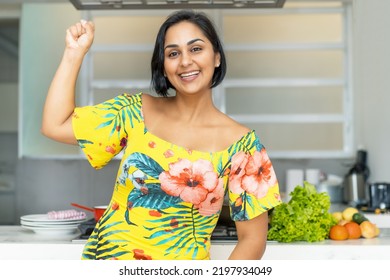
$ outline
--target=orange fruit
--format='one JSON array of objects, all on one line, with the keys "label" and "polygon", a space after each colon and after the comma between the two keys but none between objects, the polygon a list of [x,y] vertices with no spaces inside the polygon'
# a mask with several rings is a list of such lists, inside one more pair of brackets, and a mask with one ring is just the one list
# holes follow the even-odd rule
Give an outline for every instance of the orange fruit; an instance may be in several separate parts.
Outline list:
[{"label": "orange fruit", "polygon": [[376,225],[373,224],[369,221],[365,221],[361,223],[360,226],[362,232],[362,236],[365,238],[373,238],[377,236],[377,234]]},{"label": "orange fruit", "polygon": [[349,235],[348,239],[359,239],[362,235],[361,227],[360,227],[358,223],[354,222],[349,222],[344,225],[344,226],[347,230]]},{"label": "orange fruit", "polygon": [[335,240],[345,240],[349,238],[349,234],[347,229],[345,226],[336,224],[338,225],[333,225],[330,229],[329,235],[330,239]]}]

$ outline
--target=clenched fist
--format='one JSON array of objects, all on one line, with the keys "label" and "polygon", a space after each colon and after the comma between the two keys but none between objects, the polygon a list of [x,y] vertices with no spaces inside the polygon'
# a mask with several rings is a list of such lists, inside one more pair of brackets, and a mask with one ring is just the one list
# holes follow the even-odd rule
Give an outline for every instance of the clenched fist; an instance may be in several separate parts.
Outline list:
[{"label": "clenched fist", "polygon": [[87,53],[92,44],[94,37],[94,26],[93,22],[89,21],[81,20],[81,21],[69,27],[66,31],[66,47],[72,50],[82,52],[83,54]]}]

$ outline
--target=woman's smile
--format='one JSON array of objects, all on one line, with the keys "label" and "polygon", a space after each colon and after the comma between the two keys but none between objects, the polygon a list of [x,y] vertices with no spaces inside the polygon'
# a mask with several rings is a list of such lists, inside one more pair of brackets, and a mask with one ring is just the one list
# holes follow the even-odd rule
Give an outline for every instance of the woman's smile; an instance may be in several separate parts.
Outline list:
[{"label": "woman's smile", "polygon": [[182,79],[183,80],[187,81],[191,81],[197,78],[200,72],[201,71],[193,71],[189,72],[183,73],[179,75]]}]

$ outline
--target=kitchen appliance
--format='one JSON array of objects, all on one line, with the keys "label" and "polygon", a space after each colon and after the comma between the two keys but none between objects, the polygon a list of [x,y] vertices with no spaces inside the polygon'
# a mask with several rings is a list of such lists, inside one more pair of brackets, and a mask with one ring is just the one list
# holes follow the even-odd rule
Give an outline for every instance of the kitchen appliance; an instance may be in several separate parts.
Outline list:
[{"label": "kitchen appliance", "polygon": [[345,175],[343,183],[344,190],[343,197],[343,202],[356,207],[366,206],[368,202],[366,190],[367,190],[367,182],[370,172],[368,167],[366,163],[367,161],[367,152],[364,150],[358,150],[357,152],[356,163],[350,168],[349,172]]},{"label": "kitchen appliance", "polygon": [[373,209],[390,209],[390,183],[380,182],[376,182],[378,183],[373,183],[368,186],[369,203],[369,207]]},{"label": "kitchen appliance", "polygon": [[282,8],[284,5],[286,0],[209,0],[199,1],[177,0],[163,0],[159,1],[153,0],[140,0],[136,1],[132,0],[102,0],[98,1],[84,0],[69,0],[77,10],[100,10],[123,9],[196,9],[225,9],[260,8]]},{"label": "kitchen appliance", "polygon": [[319,183],[316,187],[318,193],[320,193],[324,192],[328,194],[330,198],[330,202],[333,203],[342,203],[343,201],[343,186],[340,184],[324,181],[324,182]]}]

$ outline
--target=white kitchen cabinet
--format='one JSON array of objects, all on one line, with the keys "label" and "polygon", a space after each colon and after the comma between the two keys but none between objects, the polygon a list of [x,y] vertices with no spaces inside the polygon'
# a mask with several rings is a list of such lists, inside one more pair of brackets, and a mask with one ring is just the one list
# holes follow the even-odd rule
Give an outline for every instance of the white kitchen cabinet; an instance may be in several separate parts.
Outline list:
[{"label": "white kitchen cabinet", "polygon": [[78,147],[58,143],[43,136],[40,131],[43,105],[47,94],[48,88],[62,56],[65,44],[65,31],[72,24],[80,20],[80,12],[74,9],[71,4],[50,4],[35,3],[31,4],[23,4],[22,8],[20,30],[20,57],[19,61],[20,75],[20,100],[19,115],[20,121],[18,153],[20,157],[44,158],[53,157],[78,157],[79,151]]},{"label": "white kitchen cabinet", "polygon": [[15,194],[14,190],[8,190],[10,191],[2,190],[0,188],[0,225],[9,225],[14,224],[16,214],[15,203]]},{"label": "white kitchen cabinet", "polygon": [[18,83],[0,83],[0,98],[1,99],[0,106],[1,117],[0,118],[0,132],[18,132]]}]

